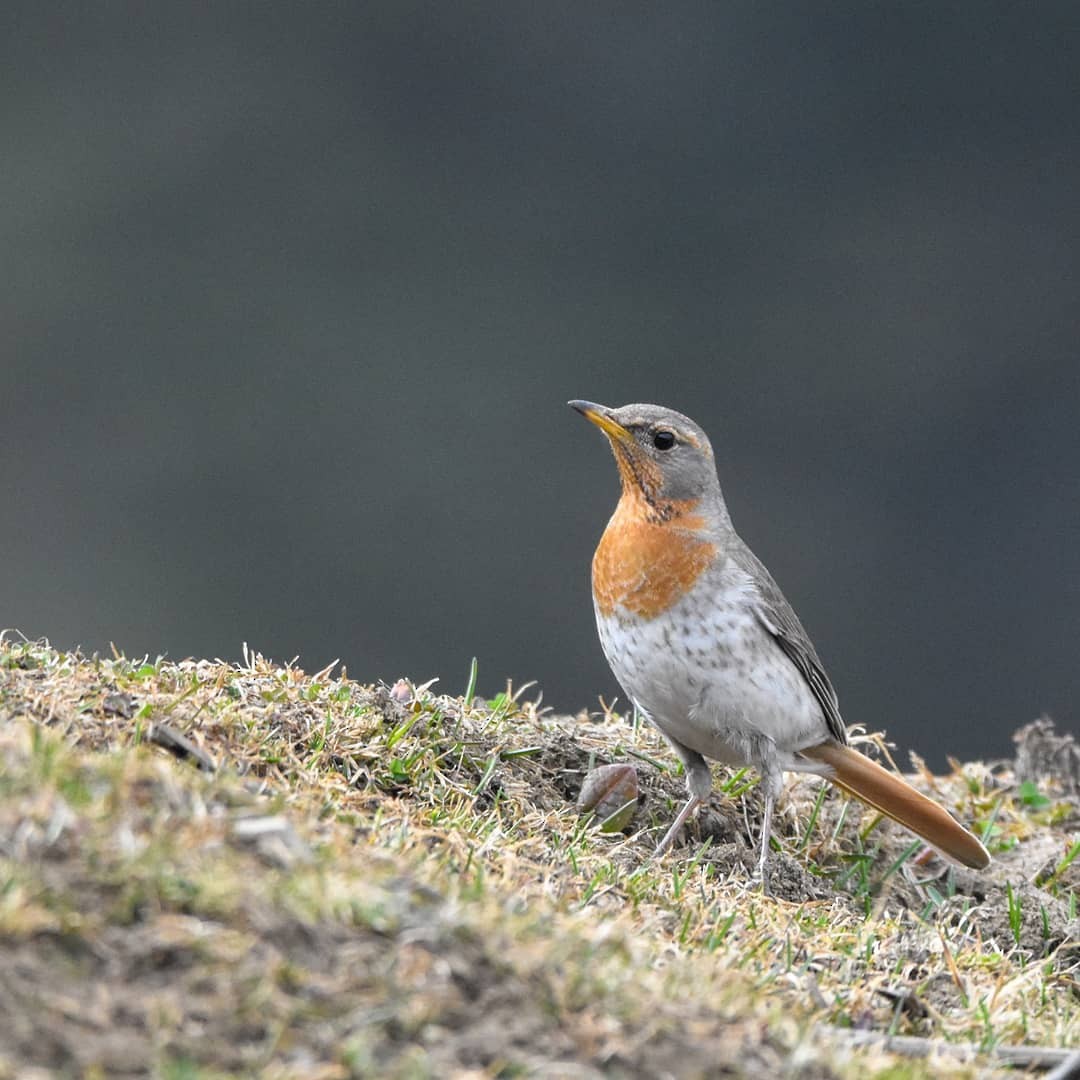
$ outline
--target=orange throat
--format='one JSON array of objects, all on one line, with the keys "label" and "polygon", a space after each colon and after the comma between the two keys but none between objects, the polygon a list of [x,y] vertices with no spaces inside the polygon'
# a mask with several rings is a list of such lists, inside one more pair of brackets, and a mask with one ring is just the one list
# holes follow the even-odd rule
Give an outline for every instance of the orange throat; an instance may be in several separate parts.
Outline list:
[{"label": "orange throat", "polygon": [[705,521],[694,513],[698,500],[652,504],[639,491],[631,489],[624,492],[594,554],[592,565],[593,594],[598,612],[605,617],[615,614],[618,609],[645,619],[652,619],[676,604],[691,588],[715,558],[717,547],[701,537]]}]

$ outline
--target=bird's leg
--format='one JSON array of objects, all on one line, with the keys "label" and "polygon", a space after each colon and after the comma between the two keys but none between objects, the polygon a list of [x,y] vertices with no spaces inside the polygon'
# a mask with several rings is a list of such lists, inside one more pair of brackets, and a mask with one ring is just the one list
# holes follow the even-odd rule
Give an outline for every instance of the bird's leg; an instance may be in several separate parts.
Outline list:
[{"label": "bird's leg", "polygon": [[701,804],[702,800],[695,796],[691,796],[680,811],[675,820],[654,851],[653,857],[657,858],[667,851],[671,846],[689,815]]},{"label": "bird's leg", "polygon": [[711,791],[712,783],[710,770],[703,757],[695,752],[668,739],[684,765],[689,796],[688,800],[655,850],[653,857],[657,858],[668,850],[679,834],[685,822],[692,812],[705,801]]},{"label": "bird's leg", "polygon": [[767,858],[770,844],[771,828],[774,804],[774,797],[770,794],[766,794],[760,846],[760,852],[757,867],[756,875],[764,884]]},{"label": "bird's leg", "polygon": [[773,762],[762,768],[762,785],[764,796],[764,810],[759,857],[755,876],[762,882],[763,887],[767,890],[766,866],[770,843],[773,814],[776,800],[782,789],[783,773]]}]

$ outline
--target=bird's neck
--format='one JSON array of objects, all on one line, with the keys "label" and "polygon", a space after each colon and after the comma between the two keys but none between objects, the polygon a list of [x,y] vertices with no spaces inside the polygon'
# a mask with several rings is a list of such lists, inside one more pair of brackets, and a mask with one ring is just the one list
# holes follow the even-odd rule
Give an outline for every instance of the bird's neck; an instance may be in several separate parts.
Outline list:
[{"label": "bird's neck", "polygon": [[660,493],[659,486],[645,485],[630,481],[624,477],[621,495],[612,520],[617,517],[624,523],[637,522],[655,524],[663,524],[683,516],[692,509],[688,501],[677,502],[663,497]]},{"label": "bird's neck", "polygon": [[699,498],[679,499],[665,497],[659,489],[625,482],[612,521],[618,519],[625,524],[635,523],[653,525],[666,525],[694,532],[710,531],[730,524],[723,501]]}]

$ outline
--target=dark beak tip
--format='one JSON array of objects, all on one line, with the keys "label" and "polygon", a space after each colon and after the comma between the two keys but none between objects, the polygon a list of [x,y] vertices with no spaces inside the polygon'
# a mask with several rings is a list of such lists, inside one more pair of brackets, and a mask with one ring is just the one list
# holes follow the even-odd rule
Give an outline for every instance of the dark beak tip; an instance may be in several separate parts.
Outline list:
[{"label": "dark beak tip", "polygon": [[583,415],[587,415],[590,412],[604,412],[603,407],[587,400],[573,399],[566,403],[572,408]]}]

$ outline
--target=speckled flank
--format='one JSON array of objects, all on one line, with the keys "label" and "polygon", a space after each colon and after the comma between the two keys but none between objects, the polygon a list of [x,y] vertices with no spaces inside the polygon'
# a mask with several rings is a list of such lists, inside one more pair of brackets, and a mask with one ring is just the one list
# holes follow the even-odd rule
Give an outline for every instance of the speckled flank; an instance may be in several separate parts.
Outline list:
[{"label": "speckled flank", "polygon": [[619,608],[645,619],[652,619],[667,610],[687,592],[717,554],[715,545],[696,536],[694,530],[701,520],[685,515],[693,507],[663,507],[659,513],[640,496],[630,491],[621,499],[595,553],[592,566],[594,600],[600,614],[611,615]]}]

